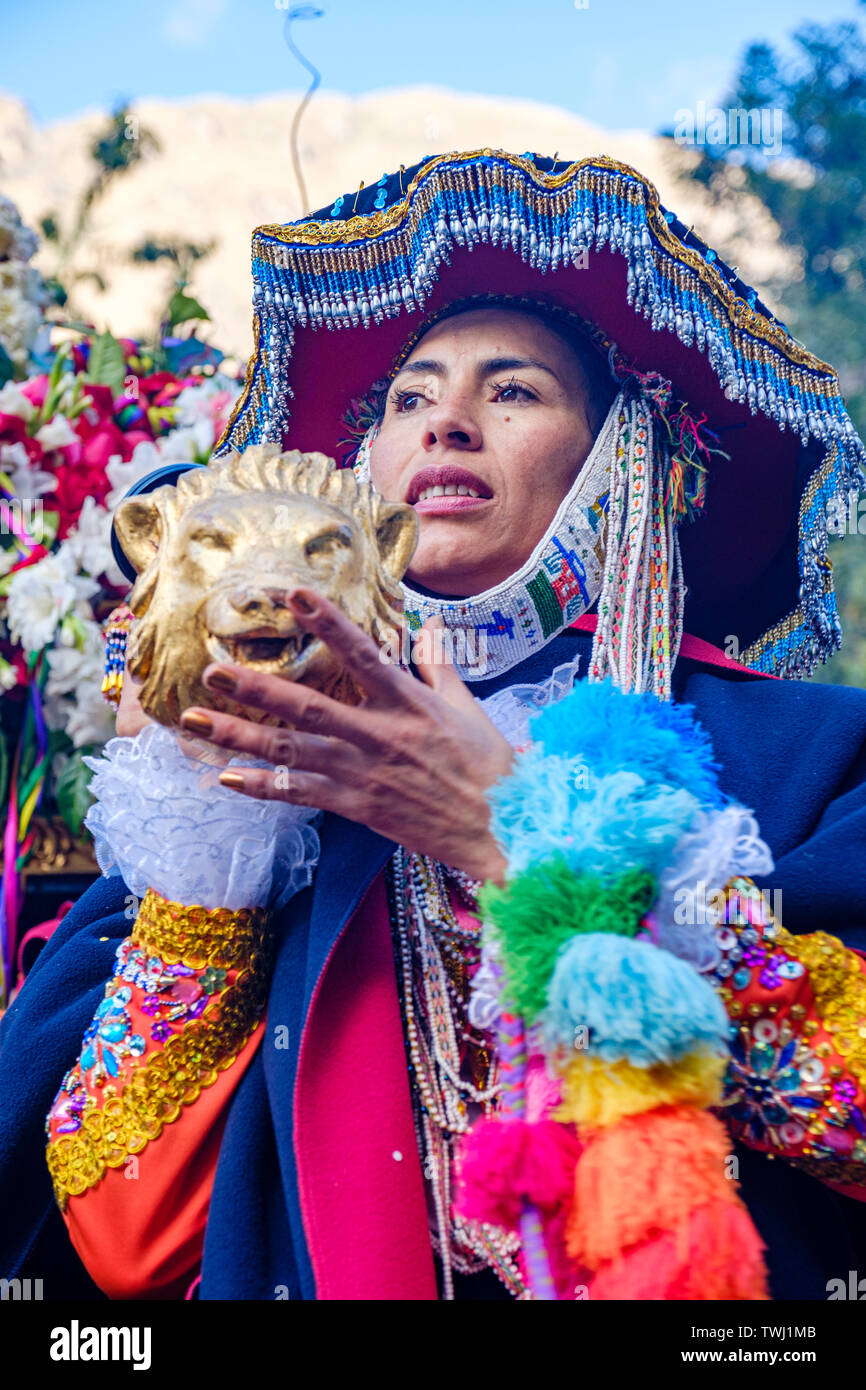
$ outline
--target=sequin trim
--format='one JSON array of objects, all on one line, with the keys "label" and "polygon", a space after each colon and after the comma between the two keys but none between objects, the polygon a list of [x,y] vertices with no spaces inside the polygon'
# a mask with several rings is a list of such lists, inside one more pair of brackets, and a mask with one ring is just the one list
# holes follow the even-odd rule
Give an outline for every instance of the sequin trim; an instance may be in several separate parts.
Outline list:
[{"label": "sequin trim", "polygon": [[823,1179],[862,1184],[866,1181],[866,978],[857,955],[836,938],[820,931],[797,937],[775,922],[760,891],[749,879],[736,879],[726,886],[724,919],[715,932],[720,959],[712,973],[732,1021],[731,1055],[722,1110],[733,1131],[755,1148],[778,1155]]},{"label": "sequin trim", "polygon": [[[137,1155],[235,1061],[265,1011],[272,951],[263,913],[182,909],[183,914],[197,913],[191,922],[170,913],[171,905],[153,895],[148,937],[141,928],[141,911],[134,935],[118,949],[118,967],[84,1039],[79,1059],[64,1079],[46,1123],[49,1134],[52,1118],[57,1122],[54,1138],[48,1144],[46,1158],[60,1210],[64,1210],[70,1196],[79,1195],[99,1183],[107,1168],[121,1167],[130,1155]],[[140,1008],[151,1017],[151,1037],[161,1048],[146,1055],[146,1039],[133,1029],[128,1007],[131,997],[130,982],[147,991]],[[223,944],[201,951],[208,919],[226,940],[234,922],[243,946],[229,952]],[[165,943],[178,942],[171,961],[153,954],[152,941],[157,933]],[[227,956],[241,969],[234,979],[226,984]],[[178,920],[193,941],[178,940]],[[197,967],[190,965],[204,954],[209,957]]]},{"label": "sequin trim", "polygon": [[179,963],[198,969],[208,966],[226,969],[236,968],[254,961],[255,953],[265,942],[268,913],[263,909],[245,909],[237,911],[222,908],[210,910],[197,906],[186,906],[168,901],[149,888],[141,903],[132,934],[132,942],[148,954],[157,956],[169,964]]}]

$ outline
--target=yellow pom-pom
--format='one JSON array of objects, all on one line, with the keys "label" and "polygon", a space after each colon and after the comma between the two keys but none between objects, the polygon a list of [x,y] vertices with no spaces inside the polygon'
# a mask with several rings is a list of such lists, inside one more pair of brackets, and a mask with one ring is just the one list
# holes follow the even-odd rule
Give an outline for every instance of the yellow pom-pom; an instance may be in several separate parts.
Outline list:
[{"label": "yellow pom-pom", "polygon": [[705,1048],[689,1054],[675,1064],[658,1064],[649,1068],[640,1068],[623,1059],[609,1063],[587,1052],[576,1052],[563,1073],[563,1100],[556,1113],[556,1119],[595,1128],[614,1124],[626,1116],[643,1113],[661,1106],[684,1103],[706,1108],[720,1103],[727,1058]]}]

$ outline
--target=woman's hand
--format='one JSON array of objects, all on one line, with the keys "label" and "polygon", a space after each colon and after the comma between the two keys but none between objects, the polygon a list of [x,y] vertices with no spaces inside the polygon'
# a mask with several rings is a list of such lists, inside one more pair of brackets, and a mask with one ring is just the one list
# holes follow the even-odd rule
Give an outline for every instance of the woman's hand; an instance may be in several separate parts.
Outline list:
[{"label": "woman's hand", "polygon": [[[139,693],[142,684],[137,681],[125,670],[120,700],[117,707],[115,731],[117,736],[133,738],[146,726],[154,723],[153,719],[146,714],[140,702]],[[178,746],[184,754],[194,760],[214,765],[223,766],[229,759],[229,755],[223,755],[221,751],[204,745],[197,739],[178,737]]]},{"label": "woman's hand", "polygon": [[140,683],[134,680],[127,670],[124,675],[120,698],[116,713],[116,733],[118,737],[135,737],[141,729],[153,721],[145,713],[140,703],[138,695]]},{"label": "woman's hand", "polygon": [[198,707],[185,711],[180,722],[188,732],[220,746],[272,762],[276,769],[231,769],[221,775],[222,784],[259,799],[280,799],[331,811],[363,824],[408,848],[463,870],[475,878],[503,882],[505,861],[489,829],[490,811],[484,792],[511,768],[513,752],[447,659],[415,661],[424,682],[382,659],[378,646],[326,598],[301,588],[289,600],[298,624],[327,643],[366,692],[363,705],[352,708],[301,685],[234,666],[211,665],[204,674],[205,684],[241,703],[277,716],[292,728],[273,728]]}]

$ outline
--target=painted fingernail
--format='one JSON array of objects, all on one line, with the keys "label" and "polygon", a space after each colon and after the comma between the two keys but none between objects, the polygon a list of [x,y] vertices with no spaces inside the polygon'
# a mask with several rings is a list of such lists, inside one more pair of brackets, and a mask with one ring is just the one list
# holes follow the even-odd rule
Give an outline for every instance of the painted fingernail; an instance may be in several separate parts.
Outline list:
[{"label": "painted fingernail", "polygon": [[224,693],[233,693],[237,687],[237,677],[230,671],[223,668],[218,668],[205,674],[205,683],[208,687]]},{"label": "painted fingernail", "polygon": [[205,714],[194,711],[186,711],[181,715],[180,722],[183,728],[193,733],[206,738],[211,736],[214,728],[212,719]]},{"label": "painted fingernail", "polygon": [[219,781],[222,785],[235,790],[243,789],[244,785],[244,779],[242,775],[233,771],[224,771],[219,774]]},{"label": "painted fingernail", "polygon": [[317,611],[315,603],[310,601],[307,595],[301,590],[295,590],[289,596],[289,602],[292,608],[306,615],[312,615]]}]

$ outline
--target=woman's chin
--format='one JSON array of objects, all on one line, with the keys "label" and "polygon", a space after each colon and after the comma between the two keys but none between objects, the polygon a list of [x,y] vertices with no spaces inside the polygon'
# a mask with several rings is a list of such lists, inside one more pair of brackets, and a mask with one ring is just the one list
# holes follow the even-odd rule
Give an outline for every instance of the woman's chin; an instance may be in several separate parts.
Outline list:
[{"label": "woman's chin", "polygon": [[522,563],[519,559],[505,571],[500,565],[488,567],[478,563],[470,572],[466,568],[466,549],[465,544],[460,554],[454,557],[453,563],[447,563],[440,552],[428,561],[422,555],[405,574],[404,581],[409,587],[417,587],[444,598],[464,598],[479,594],[507,579]]}]

